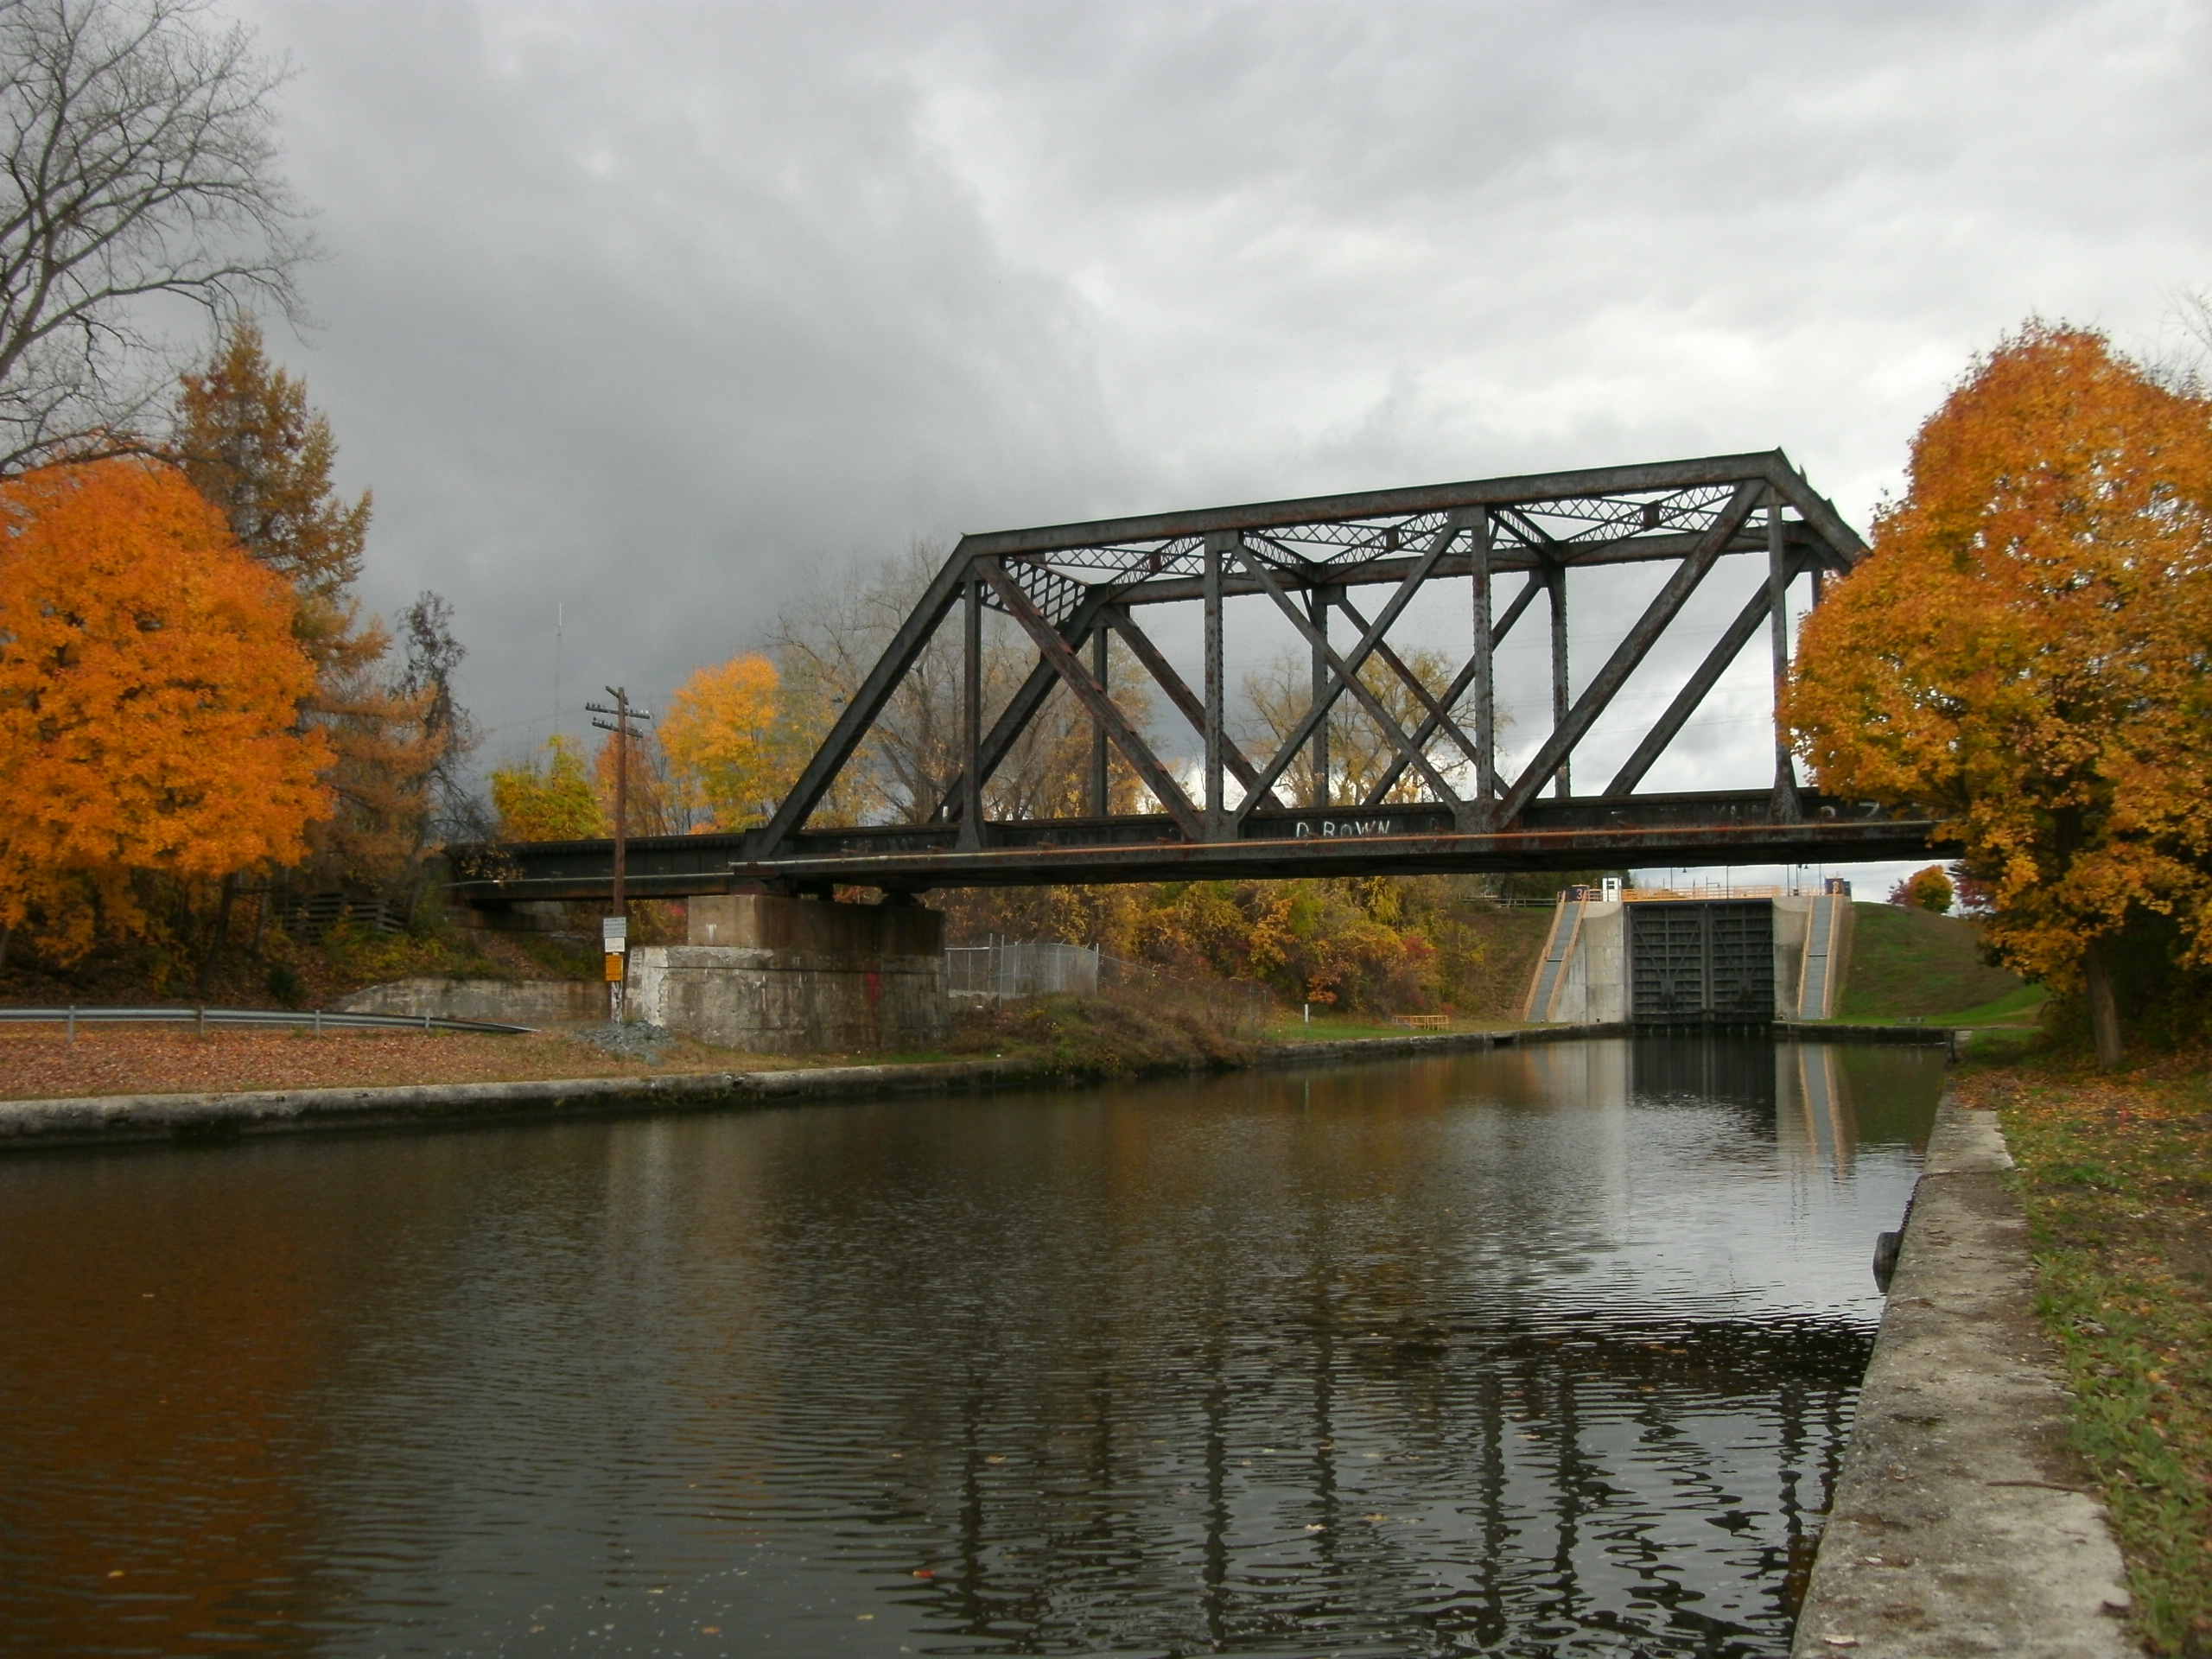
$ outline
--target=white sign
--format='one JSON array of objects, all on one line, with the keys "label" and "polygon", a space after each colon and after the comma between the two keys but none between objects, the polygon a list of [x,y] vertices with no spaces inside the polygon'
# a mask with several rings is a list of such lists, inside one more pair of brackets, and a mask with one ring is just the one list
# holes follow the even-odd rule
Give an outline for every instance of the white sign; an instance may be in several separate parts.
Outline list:
[{"label": "white sign", "polygon": [[626,917],[608,917],[602,919],[602,934],[604,952],[610,955],[621,954],[626,952]]}]

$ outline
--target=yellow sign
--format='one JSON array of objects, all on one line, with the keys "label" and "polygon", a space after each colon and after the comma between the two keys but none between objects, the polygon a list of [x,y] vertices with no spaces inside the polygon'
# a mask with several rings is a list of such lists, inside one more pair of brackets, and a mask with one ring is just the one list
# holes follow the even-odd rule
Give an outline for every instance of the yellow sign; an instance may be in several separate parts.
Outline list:
[{"label": "yellow sign", "polygon": [[616,953],[607,953],[605,957],[604,976],[607,982],[612,983],[623,982],[625,976],[625,956]]}]

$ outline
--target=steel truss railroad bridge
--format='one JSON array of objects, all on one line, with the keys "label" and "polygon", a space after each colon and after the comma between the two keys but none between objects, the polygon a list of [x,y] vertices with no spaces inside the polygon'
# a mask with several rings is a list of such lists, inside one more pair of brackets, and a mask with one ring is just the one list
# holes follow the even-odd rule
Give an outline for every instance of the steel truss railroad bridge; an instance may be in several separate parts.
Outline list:
[{"label": "steel truss railroad bridge", "polygon": [[[826,894],[835,884],[872,887],[895,899],[942,887],[1445,871],[1502,871],[1904,859],[1929,850],[1929,822],[1802,790],[1783,733],[1774,732],[1772,786],[1748,792],[1643,793],[1638,785],[1732,664],[1764,628],[1777,678],[1787,669],[1789,586],[1808,573],[1813,591],[1866,556],[1862,540],[1779,451],[1310,499],[963,537],[769,822],[752,832],[631,839],[626,887],[639,898],[747,890]],[[817,829],[809,822],[941,626],[962,631],[960,772],[925,821]],[[1743,605],[1602,790],[1579,795],[1570,787],[1576,749],[1708,577],[1736,555],[1755,556]],[[1269,603],[1311,647],[1312,705],[1270,754],[1248,755],[1227,730],[1222,648],[1228,601]],[[984,787],[1056,687],[1074,696],[1094,726],[1086,817],[989,820]],[[456,896],[476,904],[603,897],[611,885],[612,842],[598,841],[453,849]],[[1549,626],[1551,730],[1510,777],[1497,766],[1494,652],[1541,598]],[[1621,566],[1654,563],[1672,567],[1638,619],[1577,694],[1571,695],[1567,658],[1568,572],[1598,582]],[[1303,749],[1326,781],[1329,711],[1349,698],[1395,753],[1387,772],[1359,801],[1288,800],[1284,780]],[[1464,666],[1441,695],[1421,683],[1389,639],[1410,602],[1433,583],[1465,582],[1471,638]],[[1114,635],[1204,741],[1203,782],[1195,798],[1114,697],[1107,679]],[[1001,709],[985,709],[982,645],[985,610],[1009,616],[1035,648],[1035,665]],[[1203,607],[1205,667],[1198,687],[1183,680],[1138,619],[1146,607],[1182,603]],[[1109,811],[1109,746],[1117,750],[1162,810],[1138,816]],[[1363,680],[1394,674],[1422,713],[1408,731]],[[1471,731],[1452,714],[1472,702]]]}]

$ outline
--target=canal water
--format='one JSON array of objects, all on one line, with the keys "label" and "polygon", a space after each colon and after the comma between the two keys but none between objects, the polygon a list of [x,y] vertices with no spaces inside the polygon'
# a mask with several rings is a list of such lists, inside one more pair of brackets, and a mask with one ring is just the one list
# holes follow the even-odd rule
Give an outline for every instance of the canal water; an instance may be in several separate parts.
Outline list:
[{"label": "canal water", "polygon": [[10,1158],[0,1170],[0,1649],[46,1654],[1435,1654],[1782,1655],[1794,1592],[1835,1478],[1878,1313],[1868,1258],[1904,1207],[1941,1084],[1941,1052],[1653,1038],[1054,1093]]}]

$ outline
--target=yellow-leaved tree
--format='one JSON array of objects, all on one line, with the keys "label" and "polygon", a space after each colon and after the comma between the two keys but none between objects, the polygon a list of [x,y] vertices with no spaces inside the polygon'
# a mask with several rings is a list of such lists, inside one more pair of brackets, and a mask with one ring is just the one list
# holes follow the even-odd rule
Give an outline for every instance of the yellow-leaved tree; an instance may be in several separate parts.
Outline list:
[{"label": "yellow-leaved tree", "polygon": [[746,652],[721,664],[696,669],[673,695],[658,728],[660,749],[664,753],[681,805],[719,830],[739,830],[766,820],[804,759],[783,715],[777,668],[764,654]]},{"label": "yellow-leaved tree", "polygon": [[294,861],[304,855],[307,830],[332,810],[322,778],[332,755],[323,732],[300,725],[301,709],[315,691],[315,669],[294,634],[294,598],[286,583],[244,552],[223,518],[174,466],[124,459],[41,468],[0,485],[0,929],[26,934],[49,960],[67,965],[105,939],[157,937],[191,921],[211,887],[248,869]]},{"label": "yellow-leaved tree", "polygon": [[607,829],[580,745],[564,735],[556,734],[543,746],[543,757],[492,770],[488,781],[501,841],[529,842],[586,839],[605,836]]},{"label": "yellow-leaved tree", "polygon": [[1977,363],[1913,442],[1906,493],[1877,515],[1871,555],[1807,620],[1787,699],[1789,717],[1826,793],[1931,809],[1992,905],[1987,942],[2017,971],[2060,988],[2083,983],[2101,1058],[2108,1067],[2121,1058],[2113,944],[2133,925],[2168,918],[2184,964],[2212,965],[2212,405],[2120,357],[2097,333],[2034,321]]}]

